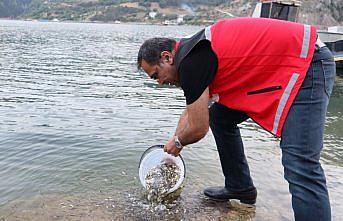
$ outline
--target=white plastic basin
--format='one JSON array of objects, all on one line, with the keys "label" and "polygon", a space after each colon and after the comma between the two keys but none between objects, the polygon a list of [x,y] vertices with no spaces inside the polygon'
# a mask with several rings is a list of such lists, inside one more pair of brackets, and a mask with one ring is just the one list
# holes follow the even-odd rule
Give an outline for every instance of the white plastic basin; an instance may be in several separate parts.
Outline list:
[{"label": "white plastic basin", "polygon": [[139,177],[140,181],[144,188],[146,188],[145,178],[150,169],[165,162],[169,162],[171,161],[175,163],[180,169],[180,177],[175,186],[168,191],[168,193],[171,193],[178,189],[182,184],[184,180],[186,172],[185,165],[183,160],[181,156],[175,157],[163,151],[163,145],[156,145],[147,149],[142,155],[139,165]]}]

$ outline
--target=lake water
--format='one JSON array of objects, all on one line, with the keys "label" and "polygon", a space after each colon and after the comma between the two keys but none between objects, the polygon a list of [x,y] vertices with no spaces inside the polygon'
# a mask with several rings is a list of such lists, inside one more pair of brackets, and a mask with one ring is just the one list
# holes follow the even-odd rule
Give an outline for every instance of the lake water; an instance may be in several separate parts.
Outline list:
[{"label": "lake water", "polygon": [[[253,123],[247,122],[241,125],[243,138],[252,176],[259,193],[256,207],[241,205],[233,200],[232,204],[211,202],[202,195],[203,188],[209,185],[223,185],[223,178],[214,140],[210,132],[201,142],[185,147],[182,153],[187,166],[187,176],[181,197],[165,208],[152,206],[145,200],[141,186],[137,178],[138,164],[141,155],[150,145],[163,144],[172,134],[185,104],[182,91],[176,88],[159,86],[136,69],[136,56],[140,45],[145,39],[156,36],[181,37],[198,31],[202,27],[178,26],[162,26],[109,24],[47,23],[0,20],[0,220],[182,220],[293,220],[291,201],[280,160],[279,141]],[[328,113],[322,162],[326,172],[332,206],[333,220],[342,220],[343,212],[343,118],[343,78],[337,77]]]}]

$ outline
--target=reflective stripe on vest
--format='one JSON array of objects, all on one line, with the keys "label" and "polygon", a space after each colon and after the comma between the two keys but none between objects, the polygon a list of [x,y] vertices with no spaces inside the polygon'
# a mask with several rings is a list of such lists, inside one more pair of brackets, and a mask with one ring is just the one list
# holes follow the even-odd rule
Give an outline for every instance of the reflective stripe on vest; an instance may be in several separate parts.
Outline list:
[{"label": "reflective stripe on vest", "polygon": [[310,40],[311,34],[311,26],[309,25],[304,25],[304,34],[303,39],[302,48],[300,56],[302,58],[306,58],[308,54]]},{"label": "reflective stripe on vest", "polygon": [[271,132],[274,134],[276,134],[279,125],[280,119],[281,117],[287,102],[293,88],[300,74],[294,73],[291,78],[286,87],[282,95],[279,103],[277,109],[275,116],[274,122],[273,124],[273,128]]},{"label": "reflective stripe on vest", "polygon": [[[293,88],[300,74],[294,73],[289,81],[285,90],[283,93],[277,108],[273,125],[273,128],[271,132],[274,134],[277,132],[280,121],[280,119],[284,110],[286,104]],[[310,40],[311,34],[311,26],[309,25],[304,25],[304,32],[303,39],[302,48],[300,56],[302,58],[306,58],[308,54]]]},{"label": "reflective stripe on vest", "polygon": [[207,40],[211,41],[211,26],[209,26],[205,28],[205,36]]}]

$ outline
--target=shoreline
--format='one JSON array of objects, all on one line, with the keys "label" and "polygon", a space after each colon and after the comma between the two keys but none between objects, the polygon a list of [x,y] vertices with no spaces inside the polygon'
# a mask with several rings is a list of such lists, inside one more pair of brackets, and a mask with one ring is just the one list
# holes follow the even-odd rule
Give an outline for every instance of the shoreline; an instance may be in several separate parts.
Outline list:
[{"label": "shoreline", "polygon": [[120,24],[129,25],[148,25],[167,26],[202,26],[207,24],[200,24],[202,23],[196,24],[189,24],[185,23],[179,24],[164,24],[163,21],[155,22],[136,22],[108,21],[110,22],[102,21],[85,21],[67,20],[63,20],[59,21],[40,19],[33,19],[7,18],[0,18],[0,21],[14,21],[31,22],[50,23],[69,23],[88,24],[107,24],[122,25]]}]

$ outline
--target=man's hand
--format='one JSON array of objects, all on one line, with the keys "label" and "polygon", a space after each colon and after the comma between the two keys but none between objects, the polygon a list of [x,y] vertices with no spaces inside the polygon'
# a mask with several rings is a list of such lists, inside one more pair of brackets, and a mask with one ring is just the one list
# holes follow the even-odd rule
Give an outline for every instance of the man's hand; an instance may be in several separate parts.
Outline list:
[{"label": "man's hand", "polygon": [[164,151],[176,157],[177,156],[179,155],[182,149],[177,148],[175,144],[175,136],[174,136],[165,144],[164,149]]}]

